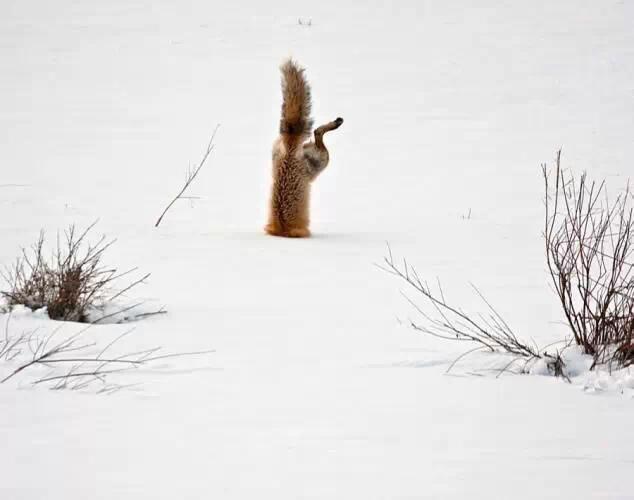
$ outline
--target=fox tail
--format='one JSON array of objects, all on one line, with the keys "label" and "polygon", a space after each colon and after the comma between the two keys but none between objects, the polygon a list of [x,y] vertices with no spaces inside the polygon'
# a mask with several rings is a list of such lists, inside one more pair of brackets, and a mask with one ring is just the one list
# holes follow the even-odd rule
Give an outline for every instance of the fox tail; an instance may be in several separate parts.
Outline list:
[{"label": "fox tail", "polygon": [[292,143],[296,143],[310,135],[313,125],[313,121],[311,117],[311,92],[310,87],[304,76],[304,69],[299,67],[291,58],[281,66],[282,80],[282,89],[283,99],[280,124],[280,133],[284,141],[288,145]]}]

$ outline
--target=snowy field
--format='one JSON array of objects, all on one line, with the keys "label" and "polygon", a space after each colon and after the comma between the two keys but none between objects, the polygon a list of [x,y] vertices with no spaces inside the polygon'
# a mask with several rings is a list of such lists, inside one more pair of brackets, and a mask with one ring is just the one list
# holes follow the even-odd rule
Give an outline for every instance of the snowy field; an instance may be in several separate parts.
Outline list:
[{"label": "snowy field", "polygon": [[[118,239],[104,259],[111,265],[153,273],[147,283],[130,294],[169,312],[137,322],[123,349],[161,347],[170,352],[215,350],[209,355],[166,360],[161,366],[120,376],[120,383],[143,383],[108,396],[87,391],[51,391],[31,384],[28,372],[0,386],[0,496],[3,500],[168,499],[619,499],[634,498],[634,375],[579,375],[569,384],[553,377],[475,372],[480,368],[501,365],[494,356],[471,356],[444,374],[465,346],[434,341],[406,326],[413,311],[399,293],[404,284],[376,268],[389,244],[397,257],[405,256],[428,279],[440,277],[451,300],[472,311],[482,307],[467,285],[475,282],[520,336],[545,345],[567,334],[544,266],[542,162],[552,165],[557,148],[563,147],[562,166],[607,181],[609,190],[622,189],[634,171],[634,1],[467,1],[339,2],[87,1],[1,0],[0,15],[0,264],[8,264],[45,229],[50,237],[71,223],[84,227],[99,218],[96,231]],[[342,115],[346,123],[326,138],[332,162],[313,187],[311,239],[276,239],[263,234],[270,179],[270,150],[277,131],[281,98],[278,65],[290,55],[304,65],[313,90],[313,114],[318,125]],[[156,230],[154,221],[182,183],[188,164],[196,162],[217,122],[216,149],[190,191],[200,199],[178,202]],[[16,310],[8,323],[12,331],[51,331],[58,325],[38,314]],[[101,347],[130,325],[103,325],[88,332]]]}]

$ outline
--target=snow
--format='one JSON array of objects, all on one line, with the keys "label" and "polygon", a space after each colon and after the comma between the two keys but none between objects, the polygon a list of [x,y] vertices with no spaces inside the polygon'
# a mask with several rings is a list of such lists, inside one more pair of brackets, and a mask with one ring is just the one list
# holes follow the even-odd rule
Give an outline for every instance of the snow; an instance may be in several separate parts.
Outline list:
[{"label": "snow", "polygon": [[[467,283],[475,282],[519,335],[545,346],[567,334],[546,274],[543,255],[541,163],[550,163],[561,146],[563,166],[607,180],[610,191],[623,188],[632,171],[634,116],[634,5],[627,1],[499,1],[295,3],[289,1],[217,3],[197,0],[181,4],[164,1],[58,2],[4,0],[0,6],[0,263],[7,264],[44,229],[50,237],[72,222],[84,227],[99,218],[98,231],[119,239],[105,256],[111,265],[153,273],[147,283],[131,295],[166,307],[168,314],[137,321],[121,350],[162,346],[167,352],[216,351],[206,356],[176,359],[120,377],[120,382],[143,384],[108,396],[88,391],[52,391],[29,384],[38,370],[0,385],[1,499],[294,499],[633,498],[634,439],[631,373],[588,373],[579,354],[571,351],[572,384],[546,376],[495,375],[508,360],[475,353],[444,374],[465,346],[431,340],[405,325],[414,312],[399,293],[402,284],[376,268],[389,247],[433,281],[438,275],[450,300],[474,312],[482,308]],[[312,203],[313,239],[294,241],[264,236],[272,143],[280,116],[279,63],[290,54],[306,67],[313,90],[316,123],[342,116],[346,123],[327,137],[332,163],[315,184]],[[183,181],[188,164],[197,162],[217,122],[216,149],[189,192],[201,199],[178,202],[156,230],[152,224]],[[43,335],[59,326],[40,314],[17,310],[9,323],[15,333],[39,327]],[[98,325],[86,333],[102,347],[131,325]],[[59,335],[70,335],[79,327],[64,324]]]}]

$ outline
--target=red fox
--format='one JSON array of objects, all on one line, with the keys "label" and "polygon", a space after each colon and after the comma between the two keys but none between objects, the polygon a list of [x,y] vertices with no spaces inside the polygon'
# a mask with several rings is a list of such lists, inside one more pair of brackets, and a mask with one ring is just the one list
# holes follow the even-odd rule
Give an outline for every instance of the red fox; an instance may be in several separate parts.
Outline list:
[{"label": "red fox", "polygon": [[269,217],[265,230],[270,235],[289,237],[310,237],[309,222],[309,202],[311,182],[325,169],[329,161],[329,154],[323,142],[323,134],[338,128],[343,122],[342,117],[321,126],[314,130],[314,142],[304,142],[309,138],[313,123],[311,116],[311,94],[310,87],[304,76],[304,69],[296,65],[292,60],[288,60],[281,66],[283,99],[280,126],[280,134],[273,146],[272,156],[273,168],[273,181]]}]

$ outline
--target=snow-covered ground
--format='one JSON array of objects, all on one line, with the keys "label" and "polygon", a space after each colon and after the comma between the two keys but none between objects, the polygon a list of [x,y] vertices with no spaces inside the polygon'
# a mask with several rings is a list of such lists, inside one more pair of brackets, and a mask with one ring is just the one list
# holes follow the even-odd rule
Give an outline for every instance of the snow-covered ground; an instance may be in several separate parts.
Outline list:
[{"label": "snow-covered ground", "polygon": [[[133,296],[164,305],[170,313],[135,323],[136,331],[125,339],[130,350],[161,346],[171,352],[216,350],[207,356],[166,360],[162,366],[120,378],[143,386],[109,395],[31,387],[28,373],[0,385],[1,499],[218,499],[634,498],[633,375],[578,374],[571,385],[552,377],[469,374],[500,361],[483,355],[466,358],[447,376],[446,369],[464,346],[434,342],[404,325],[413,311],[399,294],[402,284],[376,268],[389,246],[432,280],[439,276],[452,300],[473,311],[480,306],[467,285],[476,282],[519,335],[545,345],[567,333],[544,270],[541,162],[552,163],[556,149],[563,147],[563,165],[608,180],[608,189],[619,190],[631,175],[634,156],[634,4],[630,1],[506,1],[300,2],[125,1],[95,2],[2,0],[0,10],[0,263],[7,264],[45,228],[49,235],[73,222],[83,227],[99,218],[98,230],[118,239],[105,260],[123,269],[136,266],[153,275]],[[270,171],[270,149],[280,115],[279,62],[291,55],[308,68],[317,124],[342,115],[345,125],[327,137],[332,163],[314,186],[312,239],[293,241],[263,235]],[[201,199],[179,202],[156,230],[152,224],[182,182],[189,162],[197,162],[216,122],[221,124],[214,153],[190,191]],[[58,326],[39,315],[17,310],[8,324],[14,333],[39,327],[43,333]],[[127,325],[104,325],[87,332],[101,346],[124,331]]]}]

